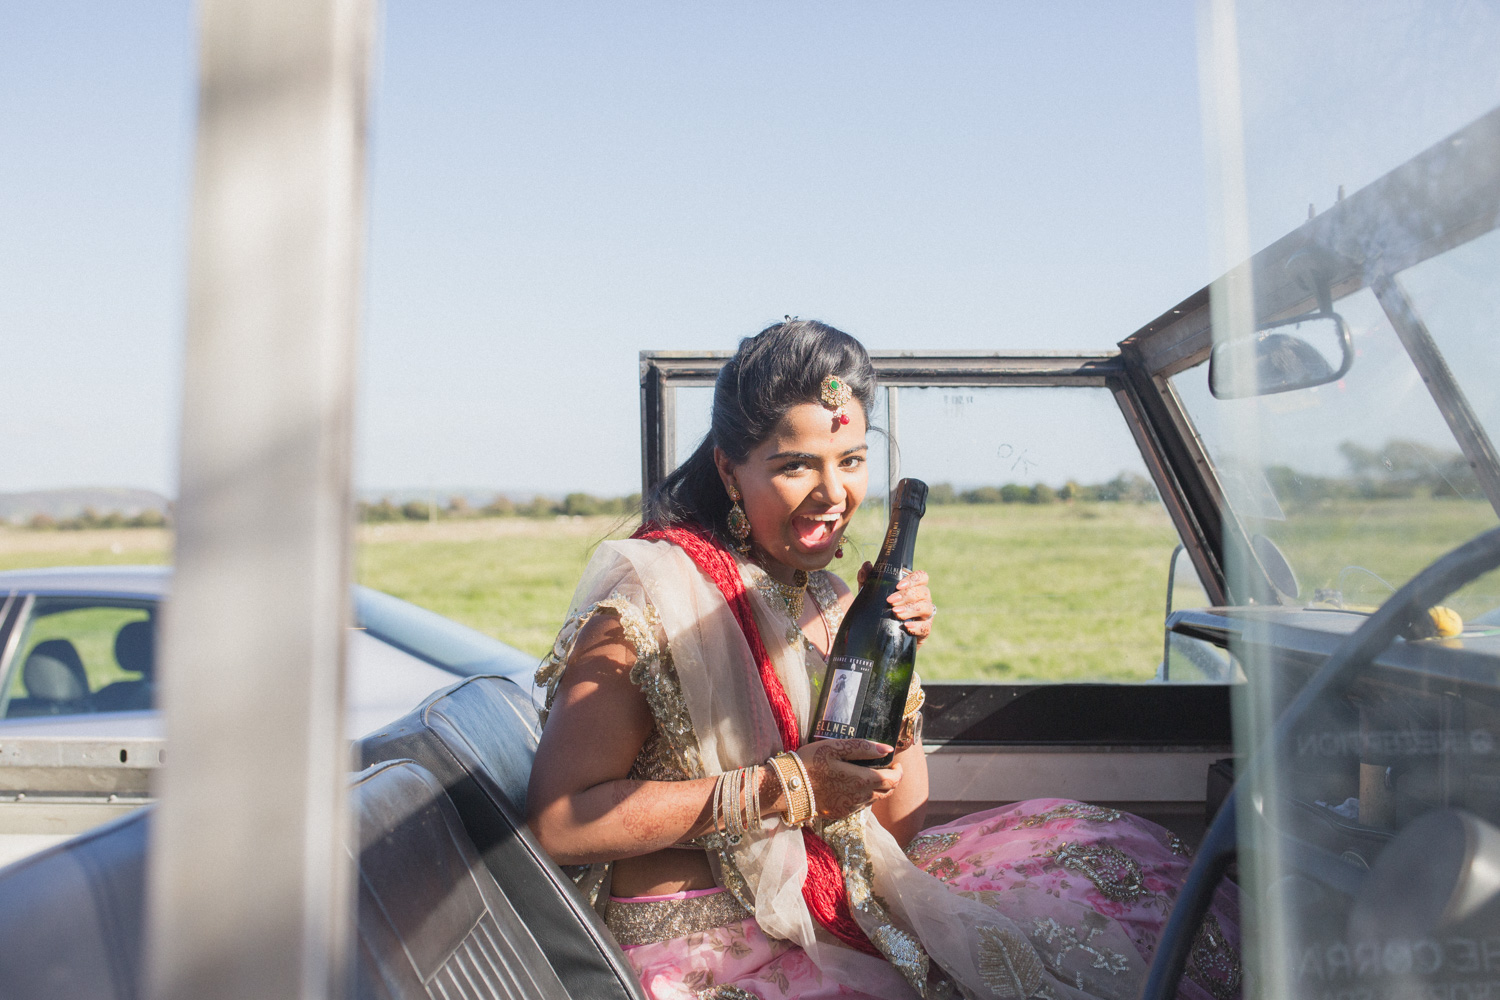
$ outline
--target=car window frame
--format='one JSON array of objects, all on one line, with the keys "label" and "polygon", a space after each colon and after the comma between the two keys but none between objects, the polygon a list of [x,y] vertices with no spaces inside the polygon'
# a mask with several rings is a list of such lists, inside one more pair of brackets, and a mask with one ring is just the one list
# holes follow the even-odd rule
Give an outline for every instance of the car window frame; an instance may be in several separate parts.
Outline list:
[{"label": "car window frame", "polygon": [[[1207,456],[1182,436],[1191,428],[1174,394],[1161,392],[1143,368],[1140,353],[1123,350],[1090,352],[870,352],[879,384],[888,394],[901,388],[1100,387],[1110,390],[1173,524],[1213,604],[1223,604],[1227,594],[1219,548],[1218,495],[1200,473]],[[642,491],[644,496],[676,467],[676,389],[711,386],[730,351],[647,351],[640,352]]]},{"label": "car window frame", "polygon": [[[1221,554],[1216,482],[1205,475],[1207,459],[1167,382],[1153,378],[1139,349],[1125,350],[1073,352],[870,352],[881,388],[1104,387],[1111,392],[1177,533],[1213,605],[1224,604],[1227,594]],[[1006,682],[1002,681],[923,681],[928,697],[923,740],[931,747],[1059,747],[1203,750],[1227,753],[1230,745],[1230,683],[1214,683]],[[731,351],[640,351],[640,389],[643,496],[676,465],[676,389],[710,387]],[[1207,292],[1201,293],[1206,314]]]},{"label": "car window frame", "polygon": [[[55,591],[36,590],[25,592],[13,592],[7,604],[9,613],[0,618],[0,722],[6,720],[15,680],[15,672],[20,666],[20,649],[38,600],[78,601],[103,606],[138,607],[147,611],[149,620],[156,620],[161,612],[163,597],[148,593],[103,591],[95,592]],[[82,712],[65,717],[119,714],[110,712]]]}]

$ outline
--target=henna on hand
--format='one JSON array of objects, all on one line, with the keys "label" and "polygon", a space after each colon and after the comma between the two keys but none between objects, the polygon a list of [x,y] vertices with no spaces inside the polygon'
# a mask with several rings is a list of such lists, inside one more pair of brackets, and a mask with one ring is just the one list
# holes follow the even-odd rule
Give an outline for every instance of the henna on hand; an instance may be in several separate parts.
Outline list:
[{"label": "henna on hand", "polygon": [[813,741],[798,751],[807,769],[813,789],[819,816],[826,819],[834,819],[849,815],[892,794],[900,782],[901,770],[899,765],[886,768],[874,768],[853,764],[848,761],[876,758],[892,752],[892,748],[884,744],[855,739]]},{"label": "henna on hand", "polygon": [[928,585],[928,576],[925,571],[915,570],[899,581],[896,590],[888,599],[895,617],[903,622],[906,631],[916,637],[919,647],[932,632],[932,620],[937,611]]}]

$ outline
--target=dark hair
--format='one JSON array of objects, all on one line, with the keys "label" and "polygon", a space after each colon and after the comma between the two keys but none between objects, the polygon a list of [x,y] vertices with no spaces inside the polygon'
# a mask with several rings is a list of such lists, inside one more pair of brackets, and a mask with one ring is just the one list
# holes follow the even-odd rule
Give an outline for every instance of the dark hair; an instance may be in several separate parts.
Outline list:
[{"label": "dark hair", "polygon": [[736,465],[770,436],[788,410],[802,403],[821,403],[821,385],[825,376],[834,375],[846,383],[869,417],[875,400],[876,376],[867,352],[855,338],[819,321],[787,320],[741,340],[733,357],[724,366],[716,379],[709,432],[690,458],[652,489],[642,502],[643,522],[666,526],[696,526],[713,532],[729,544],[726,521],[731,504],[714,463],[714,448],[722,449]]}]

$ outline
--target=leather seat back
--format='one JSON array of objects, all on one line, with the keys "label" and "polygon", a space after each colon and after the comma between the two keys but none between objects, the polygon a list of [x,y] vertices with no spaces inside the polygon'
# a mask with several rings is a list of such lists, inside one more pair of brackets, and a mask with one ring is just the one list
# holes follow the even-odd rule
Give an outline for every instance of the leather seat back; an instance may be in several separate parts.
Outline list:
[{"label": "leather seat back", "polygon": [[34,1000],[138,1000],[141,968],[148,813],[144,808],[0,870],[0,997]]},{"label": "leather seat back", "polygon": [[481,863],[443,789],[429,773],[411,761],[388,761],[364,771],[354,779],[359,835],[359,958],[355,993],[360,1000],[419,997],[465,1000],[565,1000],[569,996],[525,923]]},{"label": "leather seat back", "polygon": [[116,681],[95,693],[92,700],[96,711],[130,711],[147,710],[153,707],[154,695],[155,639],[153,621],[148,619],[128,622],[118,630],[113,646],[115,659],[122,670],[141,675],[138,679]]},{"label": "leather seat back", "polygon": [[475,676],[433,694],[418,709],[361,741],[361,759],[367,765],[389,759],[410,758],[430,772],[446,790],[469,835],[497,883],[529,927],[571,996],[607,1000],[645,1000],[637,977],[599,917],[537,843],[524,822],[526,788],[541,729],[529,694],[502,676]]}]

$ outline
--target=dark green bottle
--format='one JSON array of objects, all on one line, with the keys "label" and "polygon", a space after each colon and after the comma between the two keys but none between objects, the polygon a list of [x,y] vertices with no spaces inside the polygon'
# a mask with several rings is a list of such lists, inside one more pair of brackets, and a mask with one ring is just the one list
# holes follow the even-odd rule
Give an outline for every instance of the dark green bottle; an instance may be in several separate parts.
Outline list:
[{"label": "dark green bottle", "polygon": [[[858,738],[894,745],[898,738],[915,660],[916,638],[907,632],[886,601],[901,580],[912,568],[918,524],[925,511],[927,484],[915,479],[901,479],[894,493],[889,527],[876,562],[850,607],[832,644],[812,733],[814,739]],[[882,768],[891,762],[893,753],[879,758],[851,762]]]}]

